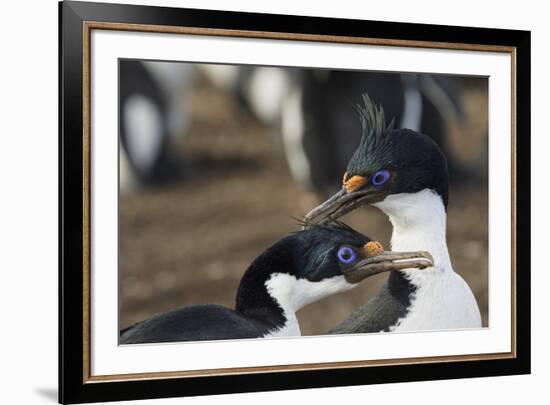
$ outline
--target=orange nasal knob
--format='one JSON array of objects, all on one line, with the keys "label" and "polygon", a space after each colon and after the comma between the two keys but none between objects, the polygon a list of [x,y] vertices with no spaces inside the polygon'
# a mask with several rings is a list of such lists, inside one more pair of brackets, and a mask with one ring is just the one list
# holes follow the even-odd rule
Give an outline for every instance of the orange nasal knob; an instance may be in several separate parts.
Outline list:
[{"label": "orange nasal knob", "polygon": [[370,241],[364,245],[364,249],[367,255],[367,257],[372,257],[377,256],[384,252],[384,248],[383,247],[379,242],[375,241]]},{"label": "orange nasal knob", "polygon": [[357,175],[355,175],[348,179],[346,179],[347,175],[347,172],[344,176],[344,186],[347,192],[349,193],[359,189],[369,182],[368,181],[365,177],[364,177]]}]

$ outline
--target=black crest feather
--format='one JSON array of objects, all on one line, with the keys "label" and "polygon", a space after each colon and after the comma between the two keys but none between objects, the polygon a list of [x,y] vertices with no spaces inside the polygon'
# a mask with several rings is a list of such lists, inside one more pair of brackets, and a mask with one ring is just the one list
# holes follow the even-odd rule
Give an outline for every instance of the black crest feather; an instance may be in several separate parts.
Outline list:
[{"label": "black crest feather", "polygon": [[381,105],[377,106],[370,98],[367,93],[363,93],[362,98],[363,104],[357,104],[355,107],[360,117],[362,132],[362,137],[360,147],[365,150],[373,150],[378,146],[387,133],[393,129],[394,123],[393,117],[389,124],[386,125],[386,120],[384,110]]}]

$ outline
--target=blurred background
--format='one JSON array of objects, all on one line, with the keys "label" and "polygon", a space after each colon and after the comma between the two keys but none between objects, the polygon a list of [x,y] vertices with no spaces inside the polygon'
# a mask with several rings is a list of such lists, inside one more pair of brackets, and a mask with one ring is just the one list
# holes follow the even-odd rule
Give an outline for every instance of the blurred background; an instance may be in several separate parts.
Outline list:
[{"label": "blurred background", "polygon": [[[296,220],[341,187],[341,180],[348,160],[359,143],[360,125],[354,106],[365,91],[385,109],[387,118],[395,117],[396,126],[414,129],[431,136],[442,148],[448,159],[451,179],[447,237],[453,267],[471,286],[480,307],[484,326],[488,325],[488,178],[488,82],[486,78],[425,74],[412,74],[198,64],[121,60],[119,64],[120,184],[120,327],[125,327],[158,313],[193,304],[219,304],[233,308],[240,277],[255,257],[289,232],[299,229]],[[388,275],[381,274],[348,291],[312,304],[298,313],[303,335],[324,334],[368,300],[380,287]],[[383,213],[367,206],[344,217],[344,221],[363,233],[380,241],[388,250],[392,227]]]}]

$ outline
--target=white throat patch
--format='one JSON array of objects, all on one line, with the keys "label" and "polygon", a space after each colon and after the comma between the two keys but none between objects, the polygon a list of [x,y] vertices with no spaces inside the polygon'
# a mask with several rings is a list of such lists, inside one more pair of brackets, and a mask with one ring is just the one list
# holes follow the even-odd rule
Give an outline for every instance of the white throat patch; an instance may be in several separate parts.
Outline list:
[{"label": "white throat patch", "polygon": [[[413,251],[422,250],[429,251],[434,258],[435,268],[442,270],[452,269],[449,257],[446,241],[446,214],[442,198],[431,190],[425,189],[416,193],[405,193],[389,195],[384,200],[373,205],[382,210],[388,217],[393,226],[391,245],[393,251]],[[415,275],[424,272],[413,270]]]},{"label": "white throat patch", "polygon": [[294,336],[302,336],[296,314],[297,311],[307,305],[328,296],[351,289],[356,285],[346,281],[343,275],[336,276],[316,282],[305,279],[299,279],[294,276],[284,273],[275,273],[266,281],[265,285],[268,292],[271,296],[283,310],[286,321],[284,326],[275,330],[270,331],[265,337]]}]

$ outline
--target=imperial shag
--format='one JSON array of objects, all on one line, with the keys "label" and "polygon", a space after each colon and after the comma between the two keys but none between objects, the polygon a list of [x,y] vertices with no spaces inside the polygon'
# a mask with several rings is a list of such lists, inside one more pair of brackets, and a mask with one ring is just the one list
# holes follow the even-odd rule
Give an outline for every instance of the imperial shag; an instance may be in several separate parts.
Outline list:
[{"label": "imperial shag", "polygon": [[378,273],[412,267],[423,268],[433,265],[429,252],[400,253],[390,252],[382,254],[382,246],[340,222],[312,227],[285,237],[256,258],[242,277],[236,299],[235,310],[216,305],[196,305],[179,309],[147,319],[123,330],[120,337],[120,343],[125,344],[271,337],[301,335],[296,315],[296,311],[308,304],[327,296],[350,289],[363,279]]},{"label": "imperial shag", "polygon": [[305,222],[310,225],[338,218],[364,204],[371,204],[387,214],[393,226],[391,246],[395,250],[425,250],[430,252],[434,259],[434,266],[420,272],[410,269],[391,273],[384,287],[376,296],[332,332],[339,333],[477,328],[481,326],[480,311],[471,290],[464,280],[453,270],[446,242],[446,212],[448,201],[448,173],[446,159],[437,145],[428,137],[410,129],[393,129],[393,122],[386,126],[383,108],[374,105],[366,94],[363,98],[364,106],[358,106],[363,132],[360,144],[348,164],[343,177],[343,189],[306,215]]}]

